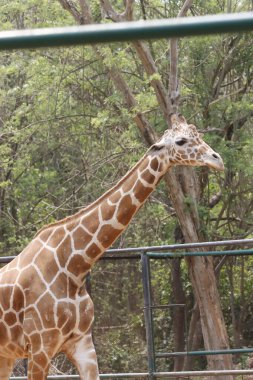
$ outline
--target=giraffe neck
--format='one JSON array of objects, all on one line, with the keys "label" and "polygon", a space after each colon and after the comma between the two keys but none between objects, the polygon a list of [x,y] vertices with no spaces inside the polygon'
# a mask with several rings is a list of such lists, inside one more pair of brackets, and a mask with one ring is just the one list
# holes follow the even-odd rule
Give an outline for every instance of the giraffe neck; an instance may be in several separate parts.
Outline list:
[{"label": "giraffe neck", "polygon": [[116,185],[96,201],[78,213],[61,221],[52,224],[44,228],[37,234],[36,238],[48,248],[56,250],[58,265],[65,268],[71,274],[75,277],[83,278],[85,274],[100,257],[106,249],[110,247],[117,238],[127,227],[133,217],[140,207],[144,204],[146,200],[165,173],[169,166],[163,155],[156,153],[148,152]]}]

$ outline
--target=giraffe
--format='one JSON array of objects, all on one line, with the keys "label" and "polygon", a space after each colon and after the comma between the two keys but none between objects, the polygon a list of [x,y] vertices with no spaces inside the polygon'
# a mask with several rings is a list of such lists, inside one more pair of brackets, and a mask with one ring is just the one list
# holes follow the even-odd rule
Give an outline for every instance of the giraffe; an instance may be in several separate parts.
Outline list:
[{"label": "giraffe", "polygon": [[166,131],[161,139],[153,145],[128,173],[113,187],[93,203],[73,215],[44,227],[38,232],[28,246],[11,262],[0,270],[0,380],[9,379],[15,360],[24,357],[28,357],[28,380],[45,380],[48,373],[51,359],[59,352],[64,352],[76,367],[82,380],[99,380],[99,375],[96,354],[91,333],[94,314],[92,301],[85,288],[84,282],[86,274],[106,250],[126,228],[132,218],[148,197],[169,168],[175,165],[206,166],[218,170],[224,170],[222,158],[205,143],[194,125],[189,125],[182,115],[172,114],[172,128]]}]

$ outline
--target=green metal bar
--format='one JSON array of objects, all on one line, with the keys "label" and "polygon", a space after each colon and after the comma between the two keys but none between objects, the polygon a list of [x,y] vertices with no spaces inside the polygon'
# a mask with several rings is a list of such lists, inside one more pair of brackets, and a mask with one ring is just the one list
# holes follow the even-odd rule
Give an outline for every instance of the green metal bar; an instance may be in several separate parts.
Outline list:
[{"label": "green metal bar", "polygon": [[[238,369],[236,370],[213,370],[187,371],[165,372],[155,372],[154,375],[155,378],[178,378],[187,377],[185,378],[194,377],[202,377],[200,378],[212,376],[237,375],[241,375],[244,376],[253,374],[253,369],[246,370]],[[144,372],[140,373],[122,373],[100,374],[100,379],[111,379],[128,378],[132,378],[136,379],[139,378],[143,378],[147,379],[148,373]],[[46,377],[49,380],[67,380],[80,379],[79,375],[54,375]],[[11,377],[10,380],[27,380],[27,377],[23,376],[16,377]]]},{"label": "green metal bar", "polygon": [[251,353],[253,352],[253,348],[244,348],[240,349],[229,349],[217,350],[203,351],[199,351],[179,352],[160,352],[156,353],[156,357],[159,358],[164,358],[178,356],[201,356],[212,355],[216,355],[223,354],[221,355],[234,354],[238,354]]},{"label": "green metal bar", "polygon": [[226,256],[226,255],[230,256],[234,256],[239,255],[239,256],[246,255],[253,255],[253,249],[247,249],[245,250],[230,250],[218,251],[214,251],[200,252],[202,251],[196,252],[148,252],[146,253],[148,257],[153,258],[171,258],[182,257],[203,256]]},{"label": "green metal bar", "polygon": [[150,380],[154,379],[153,373],[156,371],[155,355],[154,338],[153,324],[152,301],[151,285],[150,264],[149,259],[146,254],[142,253],[141,258],[142,274],[142,278],[144,298],[144,312],[145,324],[146,334],[147,348],[148,368],[149,374],[148,379]]},{"label": "green metal bar", "polygon": [[125,41],[143,39],[152,39],[178,37],[194,36],[236,32],[244,32],[253,31],[253,12],[246,12],[248,13],[223,14],[208,16],[192,17],[172,19],[165,19],[149,21],[125,22],[121,23],[86,25],[73,27],[55,28],[46,28],[15,31],[4,31],[0,33],[0,50],[49,47],[79,45],[120,41]]}]

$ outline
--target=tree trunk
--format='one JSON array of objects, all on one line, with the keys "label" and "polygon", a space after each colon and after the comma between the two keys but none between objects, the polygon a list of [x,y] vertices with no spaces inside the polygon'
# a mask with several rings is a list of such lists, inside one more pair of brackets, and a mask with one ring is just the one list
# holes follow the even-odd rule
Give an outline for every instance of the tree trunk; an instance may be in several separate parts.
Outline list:
[{"label": "tree trunk", "polygon": [[[219,297],[214,270],[212,257],[188,257],[187,262],[191,281],[193,286],[195,297],[199,307],[204,344],[206,350],[210,350],[225,349],[229,348],[229,343]],[[200,228],[199,218],[196,205],[198,190],[196,175],[192,169],[184,168],[180,168],[179,173],[180,177],[177,177],[174,171],[170,171],[166,177],[166,181],[181,227],[186,242],[196,242],[202,240]],[[209,355],[207,358],[209,368],[223,370],[228,369],[232,369],[232,360],[231,355]],[[219,378],[223,380],[232,380],[234,376],[220,376]],[[191,201],[187,205],[185,201],[186,195],[191,197]]]},{"label": "tree trunk", "polygon": [[[214,271],[212,259],[209,257],[192,257],[187,259],[191,279],[194,289],[195,296],[199,306],[202,330],[205,346],[205,350],[226,349],[229,347],[228,339],[226,331],[225,324],[221,309]],[[207,358],[208,364],[210,368],[221,369],[232,369],[232,362],[231,355],[208,355]],[[233,376],[220,376],[215,379],[228,380],[233,379]]]},{"label": "tree trunk", "polygon": [[[183,352],[185,349],[185,307],[181,306],[173,306],[173,330],[174,350],[177,352]],[[173,298],[173,302],[178,305],[185,305],[185,296],[184,291],[182,285],[180,264],[181,266],[181,259],[175,258],[172,263],[172,280]],[[174,371],[179,371],[183,369],[183,361],[181,357],[177,356],[174,360]]]},{"label": "tree trunk", "polygon": [[[184,306],[175,306],[173,309],[173,330],[174,352],[181,352],[185,351],[185,341],[186,339],[185,332],[186,334],[185,316],[186,311]],[[181,278],[181,259],[175,258],[172,262],[172,271],[171,269],[172,277],[173,304],[181,305],[185,305],[186,303],[185,295]],[[183,243],[184,240],[181,229],[179,225],[177,225],[174,232],[175,238],[176,243]],[[183,369],[183,362],[182,357],[178,356],[174,358],[174,371],[179,371]]]},{"label": "tree trunk", "polygon": [[[195,303],[192,313],[191,318],[188,335],[187,350],[190,351],[196,351],[200,346],[203,341],[202,331],[201,326],[200,320],[199,309],[197,303]],[[184,371],[188,371],[193,369],[193,365],[196,358],[195,356],[187,356],[184,358],[183,369]]]}]

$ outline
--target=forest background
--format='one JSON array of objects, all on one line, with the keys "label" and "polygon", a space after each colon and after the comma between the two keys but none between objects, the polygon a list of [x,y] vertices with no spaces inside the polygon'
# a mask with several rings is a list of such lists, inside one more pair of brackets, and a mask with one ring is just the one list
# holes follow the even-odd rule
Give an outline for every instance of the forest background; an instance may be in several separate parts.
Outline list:
[{"label": "forest background", "polygon": [[[162,106],[161,93],[165,88],[175,104],[180,103],[179,111],[205,134],[205,140],[223,157],[226,169],[222,175],[200,167],[194,171],[194,180],[198,189],[196,199],[185,193],[183,199],[183,215],[197,215],[198,237],[207,241],[253,237],[252,165],[253,147],[253,54],[252,33],[181,39],[179,43],[178,56],[176,60],[179,82],[173,88],[172,45],[166,40],[149,41],[144,45],[121,43],[97,46],[1,52],[0,59],[0,256],[15,255],[25,247],[40,227],[47,223],[74,213],[80,208],[94,200],[117,181],[141,156],[155,135],[159,136],[167,127],[167,108]],[[125,261],[116,262],[100,261],[92,271],[92,297],[95,304],[96,315],[94,334],[101,372],[141,372],[146,370],[146,347],[143,314],[143,295],[139,262]],[[153,19],[176,17],[187,2],[154,0],[123,3],[119,0],[71,1],[28,0],[24,2],[0,0],[0,30],[63,26],[94,22],[115,22],[125,19]],[[154,315],[156,351],[181,351],[206,347],[190,278],[191,264],[178,259],[174,261],[151,261],[154,302],[160,304],[185,303],[187,312],[173,309],[156,311]],[[230,347],[253,346],[252,258],[236,257],[214,263],[214,271]],[[167,244],[187,241],[182,220],[179,227],[175,203],[168,195],[167,183],[162,182],[127,230],[116,243],[114,247],[126,247]],[[201,15],[248,11],[253,9],[252,1],[219,0],[205,1],[188,1],[187,15]],[[206,360],[200,359],[164,359],[157,361],[158,370],[206,368]],[[60,372],[74,371],[61,356],[54,361]],[[244,365],[249,356],[234,357],[234,361]]]}]

